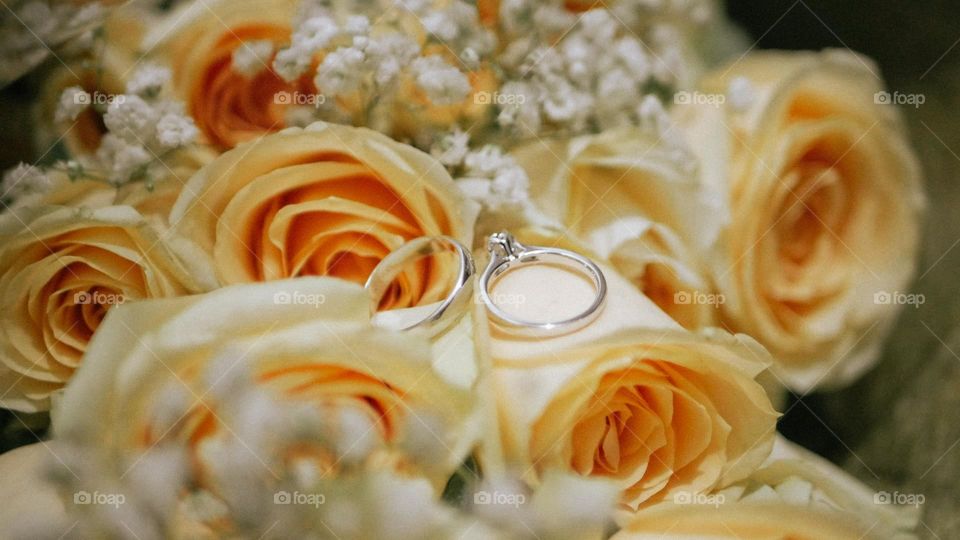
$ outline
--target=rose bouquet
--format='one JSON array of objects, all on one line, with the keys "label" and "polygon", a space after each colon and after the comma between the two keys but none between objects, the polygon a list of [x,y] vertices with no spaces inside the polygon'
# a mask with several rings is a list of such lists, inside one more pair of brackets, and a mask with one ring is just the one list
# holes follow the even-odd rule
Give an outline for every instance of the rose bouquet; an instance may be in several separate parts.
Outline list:
[{"label": "rose bouquet", "polygon": [[[49,415],[52,428],[38,443],[3,454],[0,531],[13,537],[145,538],[911,538],[919,517],[915,507],[876,503],[877,492],[775,432],[783,393],[843,387],[872,367],[912,275],[923,199],[918,168],[896,109],[873,98],[884,86],[871,60],[850,52],[754,52],[713,1],[418,0],[198,0],[179,2],[12,3],[5,21],[3,83],[28,75],[38,86],[32,134],[44,157],[6,172],[0,191],[0,405],[21,422]],[[483,264],[505,229],[508,263],[515,247],[587,261],[596,284],[560,264],[526,264],[490,283],[444,252],[424,255],[399,266],[375,299],[368,282],[420,238],[443,238]],[[596,297],[590,319],[576,329],[535,337],[496,322],[497,309],[546,326],[582,311]],[[447,325],[427,332],[420,323],[443,315]],[[482,285],[473,302],[449,301]]]}]

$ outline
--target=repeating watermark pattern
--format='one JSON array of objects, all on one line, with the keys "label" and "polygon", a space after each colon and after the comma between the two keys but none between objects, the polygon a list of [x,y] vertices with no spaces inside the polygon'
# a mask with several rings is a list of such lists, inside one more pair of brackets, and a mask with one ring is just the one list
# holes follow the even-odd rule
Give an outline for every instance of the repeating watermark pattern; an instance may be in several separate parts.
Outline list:
[{"label": "repeating watermark pattern", "polygon": [[925,503],[925,495],[918,493],[903,493],[896,491],[895,492],[879,491],[874,494],[874,503],[878,505],[899,505],[919,507]]},{"label": "repeating watermark pattern", "polygon": [[77,92],[73,94],[73,100],[75,105],[96,106],[108,106],[112,104],[122,104],[126,101],[126,96],[122,94],[108,94],[96,90],[90,93],[82,92]]},{"label": "repeating watermark pattern", "polygon": [[[493,304],[500,308],[509,307],[518,307],[522,305],[526,302],[526,296],[521,293],[504,293],[490,292],[488,295]],[[479,292],[474,294],[474,300],[476,304],[484,304],[484,301]]]},{"label": "repeating watermark pattern", "polygon": [[273,294],[273,302],[277,305],[309,305],[318,308],[324,304],[326,300],[325,294],[305,293],[298,291],[289,292],[285,291],[281,291]]},{"label": "repeating watermark pattern", "polygon": [[118,493],[102,493],[98,491],[91,492],[83,491],[78,491],[73,494],[73,501],[75,505],[103,505],[112,506],[116,508],[125,503],[125,495]]},{"label": "repeating watermark pattern", "polygon": [[675,293],[674,298],[674,303],[678,305],[707,305],[716,307],[726,303],[725,295],[718,293],[706,293],[699,291],[680,291]]},{"label": "repeating watermark pattern", "polygon": [[874,103],[880,105],[892,105],[911,106],[918,108],[925,103],[926,99],[925,94],[912,94],[902,93],[898,91],[891,92],[883,91],[879,91],[874,94]]},{"label": "repeating watermark pattern", "polygon": [[481,490],[474,493],[473,501],[474,505],[483,506],[491,505],[510,506],[517,508],[526,503],[526,495],[519,493],[510,493],[506,492]]},{"label": "repeating watermark pattern", "polygon": [[493,104],[498,105],[523,105],[526,101],[526,95],[521,93],[506,93],[481,91],[474,94],[474,104],[485,105]]},{"label": "repeating watermark pattern", "polygon": [[292,92],[284,91],[279,91],[274,94],[274,103],[280,105],[287,105],[310,106],[317,108],[324,104],[327,101],[325,95],[317,93],[304,93],[297,91]]},{"label": "repeating watermark pattern", "polygon": [[119,293],[107,293],[99,291],[81,291],[74,294],[74,303],[82,305],[96,304],[97,305],[117,305],[125,303],[126,299],[124,295]]},{"label": "repeating watermark pattern", "polygon": [[718,107],[722,105],[726,102],[726,95],[719,93],[705,93],[697,91],[690,92],[688,91],[679,91],[674,94],[674,103],[677,105],[709,105]]},{"label": "repeating watermark pattern", "polygon": [[304,505],[313,506],[316,508],[325,503],[325,495],[321,493],[304,493],[297,491],[292,492],[284,491],[279,491],[274,493],[274,504],[281,505]]},{"label": "repeating watermark pattern", "polygon": [[916,308],[925,303],[925,295],[918,293],[904,293],[897,291],[890,292],[888,291],[879,291],[874,294],[874,303],[878,305],[911,305]]},{"label": "repeating watermark pattern", "polygon": [[674,494],[673,499],[674,504],[681,505],[690,505],[711,506],[718,507],[726,503],[726,497],[723,493],[714,494],[698,493],[687,491],[680,491]]}]

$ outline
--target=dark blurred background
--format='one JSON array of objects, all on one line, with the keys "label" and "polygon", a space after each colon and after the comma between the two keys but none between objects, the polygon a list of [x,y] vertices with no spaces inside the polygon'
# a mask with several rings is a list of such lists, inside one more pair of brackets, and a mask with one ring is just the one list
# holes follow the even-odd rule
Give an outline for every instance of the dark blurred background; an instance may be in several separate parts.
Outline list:
[{"label": "dark blurred background", "polygon": [[728,0],[728,14],[745,28],[759,48],[808,49],[847,47],[876,59],[891,91],[925,94],[926,102],[918,108],[903,108],[914,144],[924,168],[929,204],[924,238],[914,290],[925,295],[926,302],[918,308],[908,307],[902,313],[880,365],[854,386],[834,394],[793,396],[789,414],[781,421],[780,430],[792,439],[834,460],[875,488],[924,495],[924,518],[918,532],[922,538],[960,539],[960,293],[960,94],[960,2],[943,0],[918,2],[903,0],[880,2],[813,0],[780,1]]}]

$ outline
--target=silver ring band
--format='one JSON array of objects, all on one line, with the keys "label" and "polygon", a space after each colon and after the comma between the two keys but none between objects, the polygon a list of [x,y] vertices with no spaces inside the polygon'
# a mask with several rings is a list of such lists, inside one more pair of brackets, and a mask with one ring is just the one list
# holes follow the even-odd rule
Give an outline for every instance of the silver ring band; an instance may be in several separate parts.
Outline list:
[{"label": "silver ring band", "polygon": [[365,283],[365,287],[371,294],[371,314],[375,314],[382,298],[390,286],[407,265],[425,257],[452,250],[457,256],[459,267],[455,282],[449,293],[429,315],[415,323],[401,329],[405,331],[417,328],[427,328],[432,336],[441,333],[451,326],[465,311],[464,304],[470,300],[473,284],[474,266],[472,257],[468,249],[455,239],[447,236],[425,236],[414,238],[390,253],[379,262]]},{"label": "silver ring band", "polygon": [[[588,258],[569,250],[536,246],[526,246],[518,242],[506,231],[489,236],[487,248],[491,259],[481,276],[479,293],[491,316],[491,322],[513,334],[530,337],[554,336],[571,332],[585,326],[594,320],[600,313],[605,301],[607,289],[606,280],[600,268]],[[512,268],[526,264],[544,262],[556,264],[587,274],[592,280],[596,291],[596,297],[589,307],[577,315],[564,320],[548,322],[527,321],[515,317],[500,309],[492,300],[490,294],[490,287]]]}]

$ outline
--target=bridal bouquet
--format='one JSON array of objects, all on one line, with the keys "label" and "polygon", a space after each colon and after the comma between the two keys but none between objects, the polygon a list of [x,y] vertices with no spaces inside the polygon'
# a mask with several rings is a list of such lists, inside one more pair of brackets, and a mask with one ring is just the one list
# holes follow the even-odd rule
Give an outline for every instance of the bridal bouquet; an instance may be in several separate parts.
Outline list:
[{"label": "bridal bouquet", "polygon": [[[647,538],[913,538],[922,500],[868,486],[776,433],[784,395],[843,387],[872,367],[900,308],[924,301],[909,292],[923,204],[920,172],[896,107],[888,103],[876,65],[846,49],[817,52],[755,51],[713,0],[198,0],[175,2],[10,2],[2,25],[2,82],[36,85],[30,134],[43,156],[5,172],[0,191],[0,404],[26,427],[49,414],[50,432],[0,458],[0,531],[14,538],[642,539]],[[557,335],[532,337],[495,323],[484,297],[450,308],[442,332],[409,327],[435,313],[467,266],[440,252],[405,264],[377,299],[364,284],[410,241],[435,236],[469,248],[482,269],[489,235],[507,230],[525,245],[584,257],[602,273],[604,302],[588,325]],[[501,277],[488,296],[500,309],[544,322],[577,314],[599,290],[567,268],[533,263]]]}]

